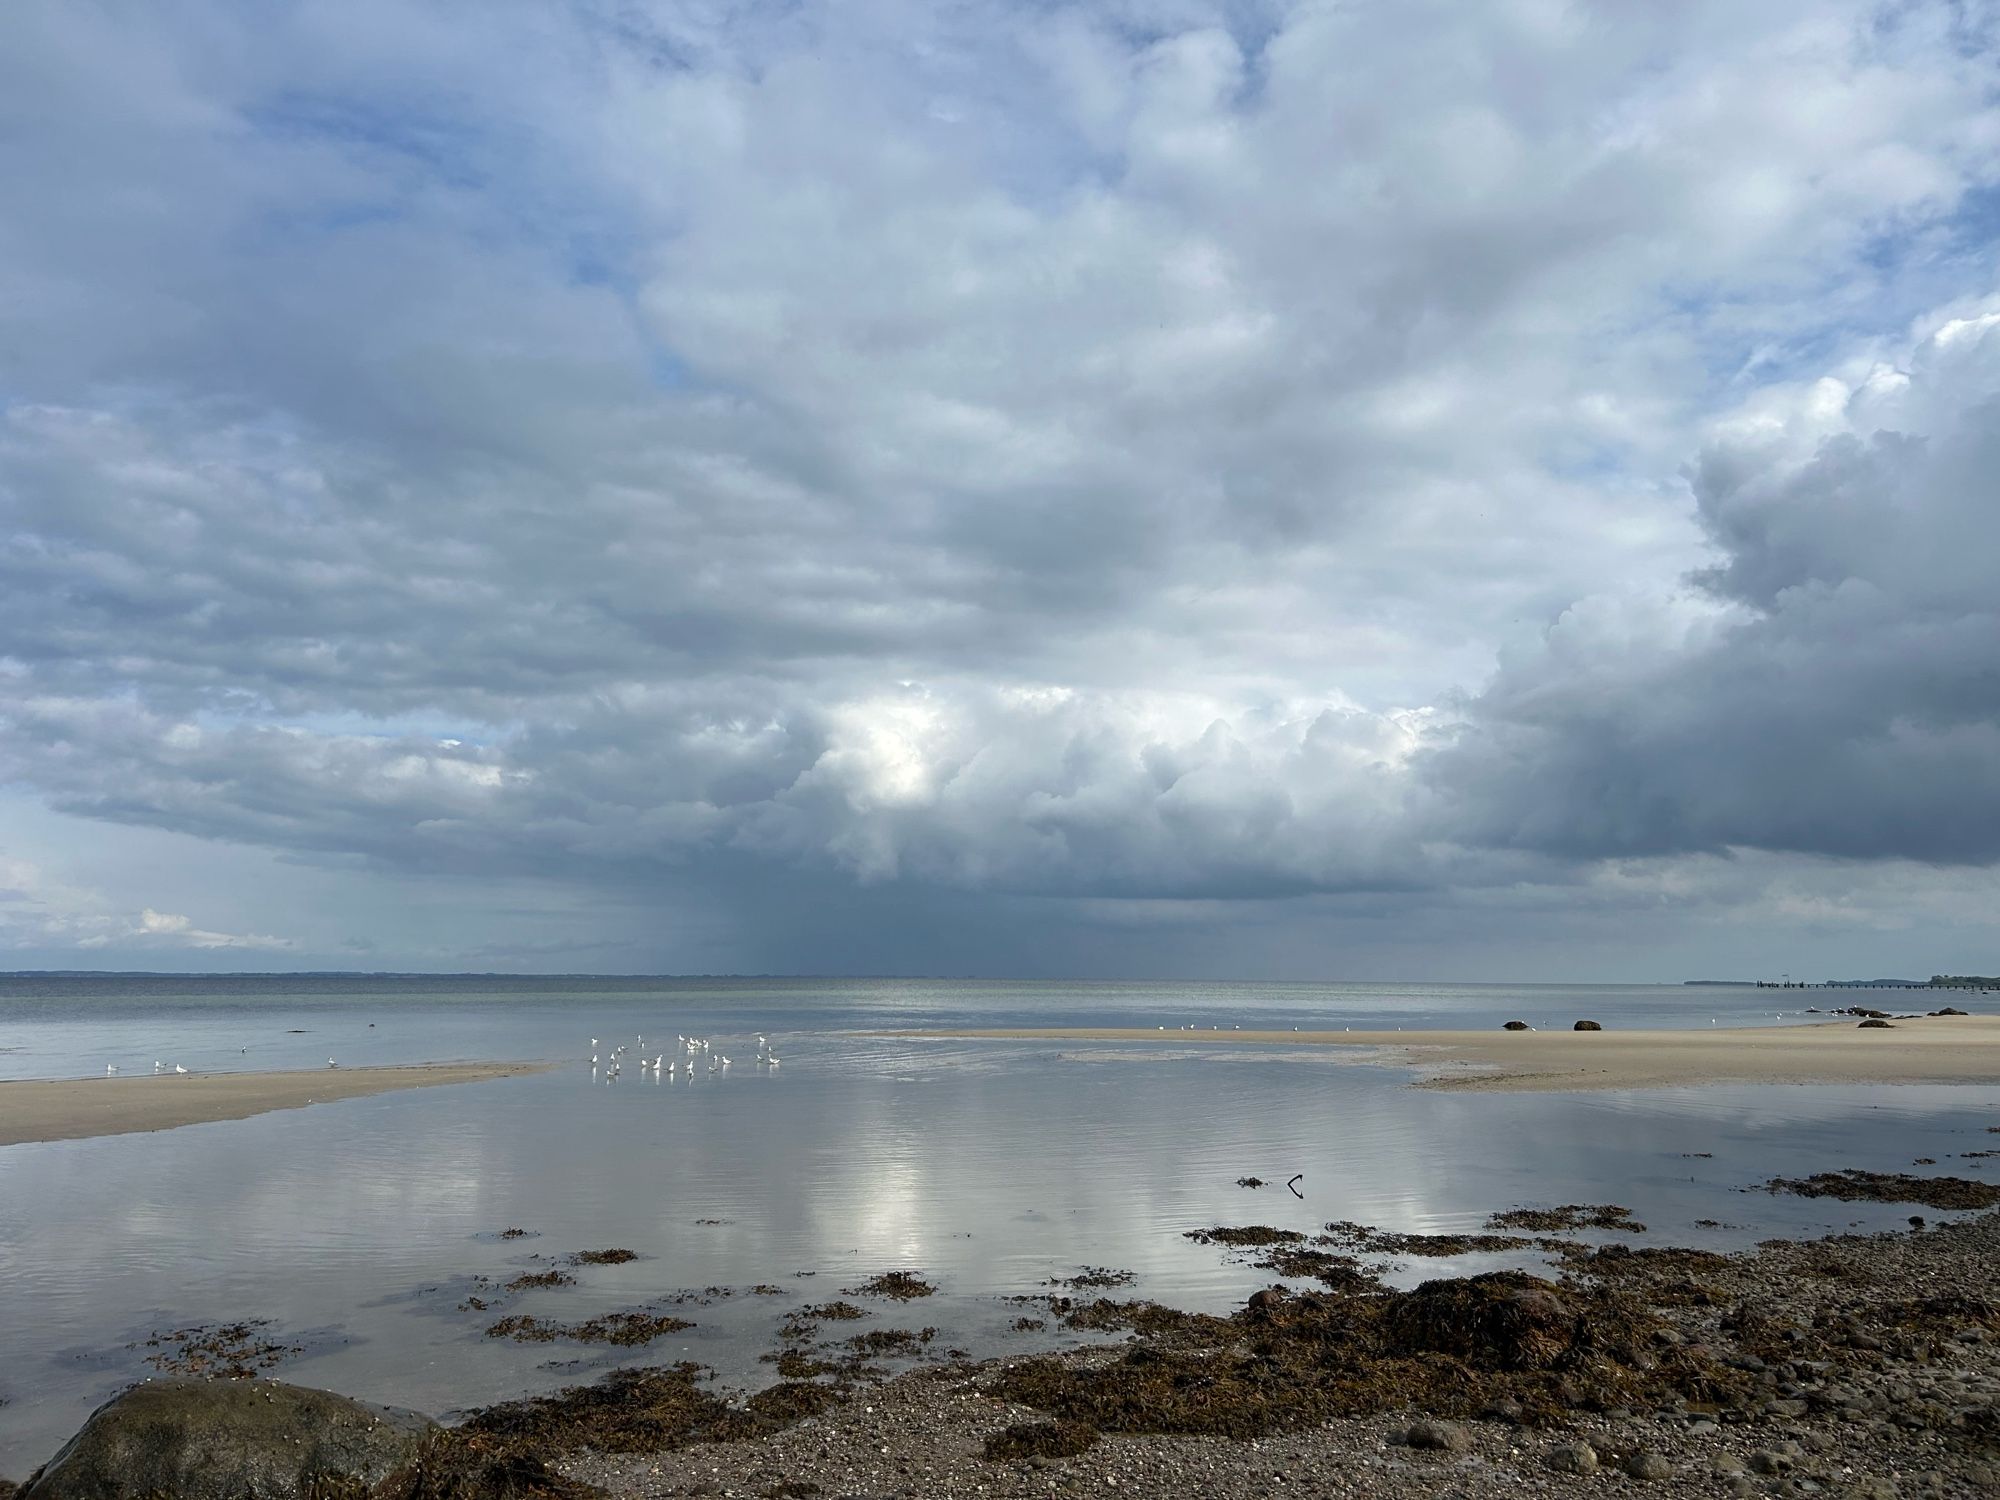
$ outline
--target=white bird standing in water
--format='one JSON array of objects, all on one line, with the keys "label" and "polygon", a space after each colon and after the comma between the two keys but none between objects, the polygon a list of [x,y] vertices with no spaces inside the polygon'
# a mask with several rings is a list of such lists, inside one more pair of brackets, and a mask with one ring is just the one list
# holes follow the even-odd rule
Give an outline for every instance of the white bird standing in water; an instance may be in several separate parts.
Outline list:
[{"label": "white bird standing in water", "polygon": [[327,1064],[328,1068],[333,1068],[337,1067],[336,1060],[330,1057]]},{"label": "white bird standing in water", "polygon": [[116,1065],[106,1064],[106,1072],[107,1076],[117,1074],[119,1070]]},{"label": "white bird standing in water", "polygon": [[181,1065],[176,1064],[173,1069],[174,1073],[184,1075],[189,1071]]}]

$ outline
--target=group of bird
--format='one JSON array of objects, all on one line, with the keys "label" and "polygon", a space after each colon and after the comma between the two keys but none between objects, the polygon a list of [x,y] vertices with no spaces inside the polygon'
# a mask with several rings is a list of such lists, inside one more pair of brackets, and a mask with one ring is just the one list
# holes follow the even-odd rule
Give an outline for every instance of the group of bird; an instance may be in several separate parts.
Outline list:
[{"label": "group of bird", "polygon": [[[676,1034],[672,1060],[665,1049],[650,1057],[644,1055],[645,1039],[641,1033],[634,1044],[639,1051],[638,1065],[643,1075],[650,1072],[657,1080],[683,1073],[691,1082],[699,1069],[711,1074],[726,1073],[732,1065],[732,1058],[714,1051],[711,1039]],[[599,1038],[591,1038],[593,1078],[602,1070],[605,1083],[613,1082],[619,1075],[628,1047],[622,1044],[612,1047],[608,1054],[599,1053]],[[781,1062],[766,1036],[759,1034],[755,1036],[756,1054],[753,1064],[760,1068],[777,1069]]]}]

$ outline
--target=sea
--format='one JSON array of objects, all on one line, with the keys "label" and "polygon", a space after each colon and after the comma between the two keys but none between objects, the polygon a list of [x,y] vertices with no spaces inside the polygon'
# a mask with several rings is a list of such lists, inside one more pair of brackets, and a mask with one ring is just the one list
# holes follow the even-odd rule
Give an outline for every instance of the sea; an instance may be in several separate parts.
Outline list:
[{"label": "sea", "polygon": [[[1902,1224],[1910,1209],[1771,1194],[1769,1179],[1848,1167],[1988,1175],[2000,1090],[1985,1086],[1708,1087],[1560,1095],[1412,1089],[1412,1071],[1339,1048],[1190,1044],[1181,1029],[1563,1028],[1586,1016],[1610,1028],[1769,1025],[1861,997],[1743,987],[1364,984],[1024,983],[946,980],[0,975],[0,1079],[229,1071],[475,1060],[546,1060],[549,1071],[488,1082],[411,1090],[152,1133],[0,1147],[0,1476],[18,1479],[51,1455],[97,1404],[231,1326],[260,1373],[442,1416],[592,1380],[616,1366],[697,1361],[729,1390],[768,1384],[781,1323],[893,1269],[917,1273],[938,1292],[907,1304],[851,1297],[870,1317],[829,1329],[931,1329],[921,1358],[1030,1352],[1084,1337],[1015,1325],[1085,1267],[1133,1273],[1114,1293],[1220,1312],[1273,1278],[1189,1231],[1256,1223],[1310,1233],[1342,1219],[1405,1232],[1469,1231],[1508,1207],[1618,1203],[1648,1230],[1620,1241],[1717,1247]],[[494,1325],[523,1315],[563,1329],[623,1310],[671,1313],[693,1325],[636,1347],[512,1337]],[[1142,1045],[894,1037],[895,1030],[1043,1026],[1164,1027]],[[1392,1282],[1535,1263],[1533,1255],[1391,1264]],[[636,1067],[640,1054],[686,1056],[682,1036],[706,1040],[702,1066],[669,1078]],[[508,1292],[507,1282],[553,1270],[569,1283]],[[579,1252],[631,1251],[620,1264],[572,1264]],[[1884,996],[1883,1008],[1915,1009],[1926,996]]]}]

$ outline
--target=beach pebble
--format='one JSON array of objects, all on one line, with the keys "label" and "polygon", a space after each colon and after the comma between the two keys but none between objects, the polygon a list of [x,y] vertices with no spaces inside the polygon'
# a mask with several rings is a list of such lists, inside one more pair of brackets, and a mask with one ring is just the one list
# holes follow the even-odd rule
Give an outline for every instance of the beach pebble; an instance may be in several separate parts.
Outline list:
[{"label": "beach pebble", "polygon": [[1464,1428],[1453,1422],[1425,1420],[1411,1424],[1404,1432],[1404,1441],[1410,1448],[1462,1453],[1472,1448],[1472,1440]]},{"label": "beach pebble", "polygon": [[1554,1472],[1583,1475],[1595,1472],[1599,1466],[1597,1452],[1587,1443],[1564,1443],[1551,1448],[1545,1457],[1545,1465]]},{"label": "beach pebble", "polygon": [[1671,1478],[1675,1472],[1672,1464],[1660,1454],[1642,1451],[1631,1456],[1624,1465],[1625,1473],[1635,1479],[1653,1481]]}]

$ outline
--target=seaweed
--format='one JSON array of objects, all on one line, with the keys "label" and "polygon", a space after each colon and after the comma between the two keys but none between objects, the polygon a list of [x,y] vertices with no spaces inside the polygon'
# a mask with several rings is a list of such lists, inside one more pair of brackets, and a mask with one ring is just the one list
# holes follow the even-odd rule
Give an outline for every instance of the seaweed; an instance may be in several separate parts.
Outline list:
[{"label": "seaweed", "polygon": [[1079,1290],[1104,1289],[1128,1285],[1136,1279],[1136,1273],[1128,1270],[1116,1270],[1111,1268],[1086,1266],[1075,1276],[1051,1278],[1047,1285]]},{"label": "seaweed", "polygon": [[636,1252],[620,1248],[576,1252],[569,1257],[572,1265],[610,1265],[626,1263],[638,1259]]},{"label": "seaweed", "polygon": [[843,1300],[837,1300],[831,1302],[806,1306],[799,1309],[795,1315],[797,1319],[819,1321],[852,1321],[868,1316],[865,1310]]},{"label": "seaweed", "polygon": [[518,1292],[526,1290],[552,1288],[575,1284],[575,1278],[562,1270],[553,1268],[544,1272],[524,1274],[507,1283],[503,1289],[509,1292]]},{"label": "seaweed", "polygon": [[1427,1257],[1451,1257],[1468,1254],[1518,1251],[1535,1247],[1535,1241],[1519,1236],[1488,1233],[1460,1234],[1423,1234],[1383,1231],[1351,1221],[1336,1221],[1326,1225],[1324,1233],[1314,1243],[1338,1245],[1365,1253]]},{"label": "seaweed", "polygon": [[1981,1209],[2000,1204],[2000,1186],[1957,1177],[1925,1177],[1850,1169],[1838,1172],[1819,1173],[1804,1179],[1775,1178],[1765,1185],[1768,1191],[1814,1198],[1826,1197],[1839,1200],[1921,1204],[1936,1209]]},{"label": "seaweed", "polygon": [[270,1320],[254,1319],[221,1325],[196,1325],[154,1334],[144,1341],[144,1347],[163,1351],[146,1356],[146,1362],[158,1369],[179,1375],[227,1379],[249,1379],[281,1362],[286,1357],[304,1352],[300,1346],[283,1344],[264,1337],[261,1331],[271,1327]]},{"label": "seaweed", "polygon": [[1019,1361],[997,1377],[991,1393],[1108,1432],[1204,1433],[1243,1438],[1312,1427],[1329,1419],[1416,1408],[1439,1415],[1473,1417],[1505,1401],[1527,1426],[1554,1425],[1579,1408],[1600,1410],[1679,1400],[1710,1403],[1748,1389],[1748,1378],[1693,1347],[1654,1348],[1660,1317],[1614,1288],[1561,1286],[1518,1271],[1428,1282],[1409,1292],[1379,1290],[1355,1297],[1305,1293],[1226,1320],[1179,1315],[1172,1338],[1148,1336],[1112,1365],[1087,1368],[1049,1357]]},{"label": "seaweed", "polygon": [[565,1324],[518,1315],[503,1318],[486,1329],[488,1338],[510,1338],[518,1342],[550,1342],[560,1338],[584,1343],[601,1343],[627,1347],[648,1343],[656,1339],[695,1326],[686,1320],[642,1311],[621,1311],[604,1314],[577,1324]]},{"label": "seaweed", "polygon": [[1333,1291],[1351,1293],[1370,1289],[1378,1284],[1375,1276],[1351,1256],[1295,1245],[1281,1245],[1251,1263],[1258,1268],[1270,1270],[1282,1277],[1294,1279],[1316,1279]]},{"label": "seaweed", "polygon": [[1247,1226],[1218,1226],[1210,1228],[1185,1231],[1183,1237],[1202,1244],[1220,1244],[1234,1248],[1255,1247],[1304,1242],[1306,1236],[1301,1232],[1260,1225]]},{"label": "seaweed", "polygon": [[898,1329],[872,1329],[850,1337],[842,1342],[858,1357],[905,1357],[915,1355],[935,1339],[938,1331],[935,1327],[926,1327],[917,1331]]},{"label": "seaweed", "polygon": [[1615,1205],[1566,1205],[1551,1209],[1519,1208],[1491,1215],[1486,1223],[1489,1230],[1526,1229],[1540,1233],[1569,1231],[1581,1229],[1606,1229],[1634,1233],[1646,1233],[1646,1226],[1632,1219],[1630,1209]]},{"label": "seaweed", "polygon": [[1093,1447],[1101,1438],[1098,1429],[1084,1422],[1057,1419],[1021,1422],[1009,1426],[988,1437],[983,1450],[984,1457],[997,1462],[1075,1457]]},{"label": "seaweed", "polygon": [[877,1297],[895,1300],[909,1300],[927,1297],[935,1294],[938,1288],[910,1271],[896,1270],[878,1275],[857,1286],[843,1289],[844,1295]]}]

